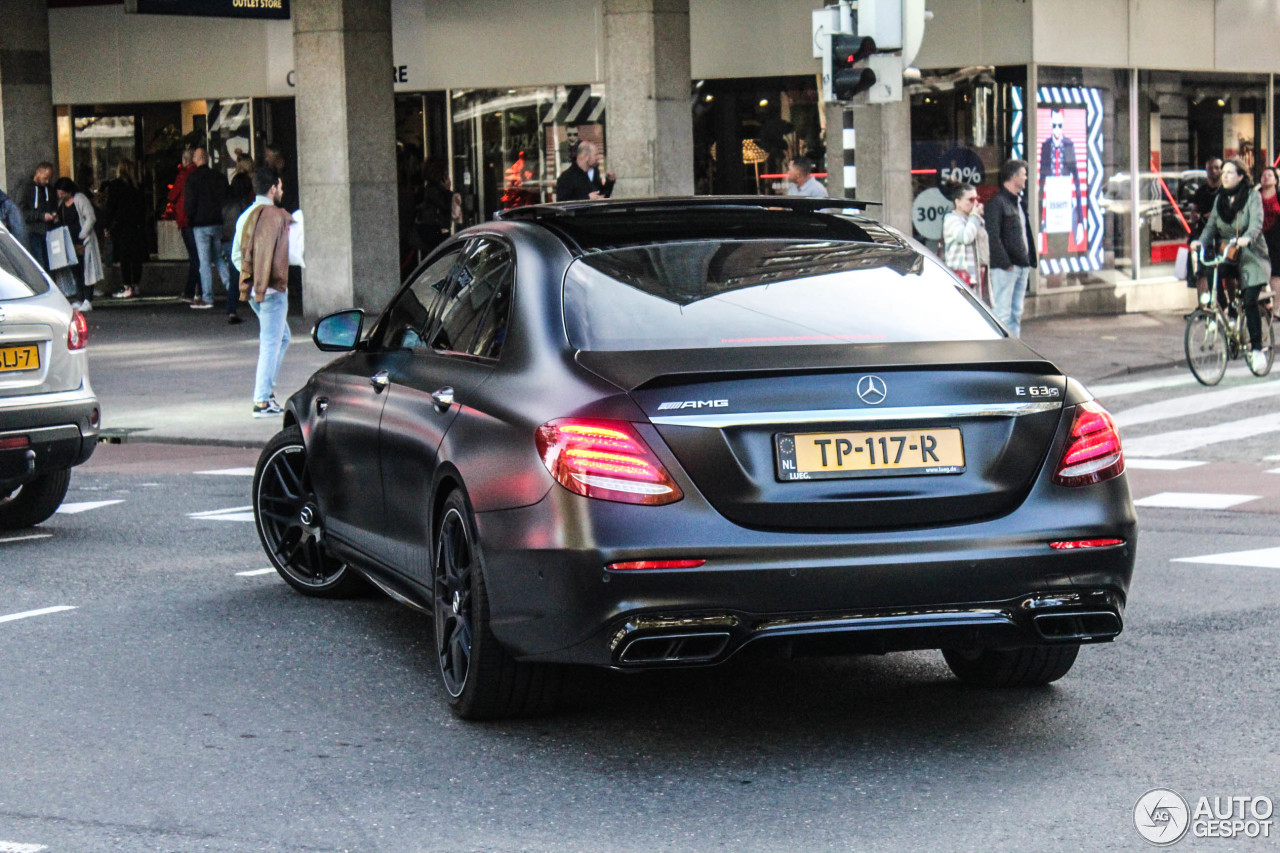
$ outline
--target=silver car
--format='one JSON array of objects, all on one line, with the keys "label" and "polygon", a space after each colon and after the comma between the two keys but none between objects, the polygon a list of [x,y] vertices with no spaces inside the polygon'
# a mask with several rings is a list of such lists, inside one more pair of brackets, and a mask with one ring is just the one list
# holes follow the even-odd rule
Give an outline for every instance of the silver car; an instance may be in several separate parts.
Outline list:
[{"label": "silver car", "polygon": [[84,316],[73,308],[17,240],[0,225],[0,530],[28,527],[46,520],[58,509],[69,487],[71,468],[86,461],[96,447],[101,411],[88,379],[86,347],[89,329]]}]

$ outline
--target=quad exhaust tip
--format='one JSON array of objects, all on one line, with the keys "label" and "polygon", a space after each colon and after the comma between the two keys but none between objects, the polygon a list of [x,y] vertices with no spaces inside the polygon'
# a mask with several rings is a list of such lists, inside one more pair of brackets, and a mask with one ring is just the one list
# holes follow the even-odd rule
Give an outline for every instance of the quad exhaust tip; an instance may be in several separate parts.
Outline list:
[{"label": "quad exhaust tip", "polygon": [[703,663],[713,660],[721,655],[728,645],[731,635],[727,632],[697,632],[693,633],[664,634],[636,638],[625,645],[618,657],[619,663],[630,664],[693,663]]},{"label": "quad exhaust tip", "polygon": [[1055,641],[1080,641],[1106,639],[1114,637],[1121,633],[1122,625],[1120,618],[1116,613],[1107,611],[1052,613],[1040,614],[1033,617],[1033,624],[1043,639]]}]

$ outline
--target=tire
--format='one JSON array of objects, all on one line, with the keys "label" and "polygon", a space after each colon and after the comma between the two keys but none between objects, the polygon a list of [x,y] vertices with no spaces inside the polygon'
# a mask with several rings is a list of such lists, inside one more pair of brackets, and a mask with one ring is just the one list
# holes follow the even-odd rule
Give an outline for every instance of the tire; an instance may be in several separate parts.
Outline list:
[{"label": "tire", "polygon": [[944,649],[942,653],[950,669],[962,682],[984,687],[1036,687],[1046,685],[1063,677],[1073,666],[1079,650],[1079,644],[1050,645],[1007,650],[978,650]]},{"label": "tire", "polygon": [[1227,333],[1224,323],[1212,312],[1197,309],[1187,320],[1184,338],[1184,349],[1188,364],[1195,378],[1203,385],[1212,386],[1220,382],[1225,372],[1229,355]]},{"label": "tire", "polygon": [[68,468],[39,476],[4,495],[0,495],[0,530],[10,530],[30,527],[41,523],[53,515],[64,499],[69,487],[71,473]]},{"label": "tire", "polygon": [[1254,375],[1260,377],[1268,375],[1274,363],[1275,353],[1273,329],[1273,320],[1269,306],[1259,306],[1262,334],[1261,349],[1265,357],[1263,362],[1259,365],[1249,362],[1249,368]]},{"label": "tire", "polygon": [[552,711],[559,688],[559,671],[556,666],[516,661],[493,636],[483,561],[477,540],[473,518],[464,493],[456,489],[444,500],[436,530],[433,569],[433,618],[434,650],[452,713],[464,720],[480,720],[539,715]]},{"label": "tire", "polygon": [[325,598],[343,598],[367,592],[368,584],[360,574],[346,563],[328,554],[323,544],[323,522],[316,500],[307,465],[307,453],[300,428],[293,426],[283,430],[270,440],[260,455],[255,471],[252,490],[255,523],[262,545],[273,565],[285,582],[304,595]]}]

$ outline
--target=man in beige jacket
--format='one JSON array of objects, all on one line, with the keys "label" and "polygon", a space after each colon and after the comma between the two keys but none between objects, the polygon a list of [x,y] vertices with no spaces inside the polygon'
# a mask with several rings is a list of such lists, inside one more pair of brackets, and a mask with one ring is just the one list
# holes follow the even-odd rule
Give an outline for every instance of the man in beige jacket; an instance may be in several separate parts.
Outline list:
[{"label": "man in beige jacket", "polygon": [[252,414],[256,419],[282,414],[283,410],[275,399],[274,389],[284,354],[291,340],[287,318],[288,300],[288,230],[293,218],[279,206],[284,192],[282,179],[273,168],[262,166],[255,169],[253,181],[256,198],[237,221],[231,256],[240,276],[240,300],[248,303],[260,320],[259,355],[256,374]]}]

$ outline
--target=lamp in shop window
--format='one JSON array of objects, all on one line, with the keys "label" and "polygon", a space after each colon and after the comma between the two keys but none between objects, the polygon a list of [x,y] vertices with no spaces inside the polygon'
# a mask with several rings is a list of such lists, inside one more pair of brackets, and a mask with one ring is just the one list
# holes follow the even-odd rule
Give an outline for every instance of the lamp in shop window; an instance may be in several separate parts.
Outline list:
[{"label": "lamp in shop window", "polygon": [[753,165],[757,195],[760,191],[759,164],[768,160],[768,153],[753,139],[744,139],[742,143],[742,160],[744,164],[749,164]]}]

